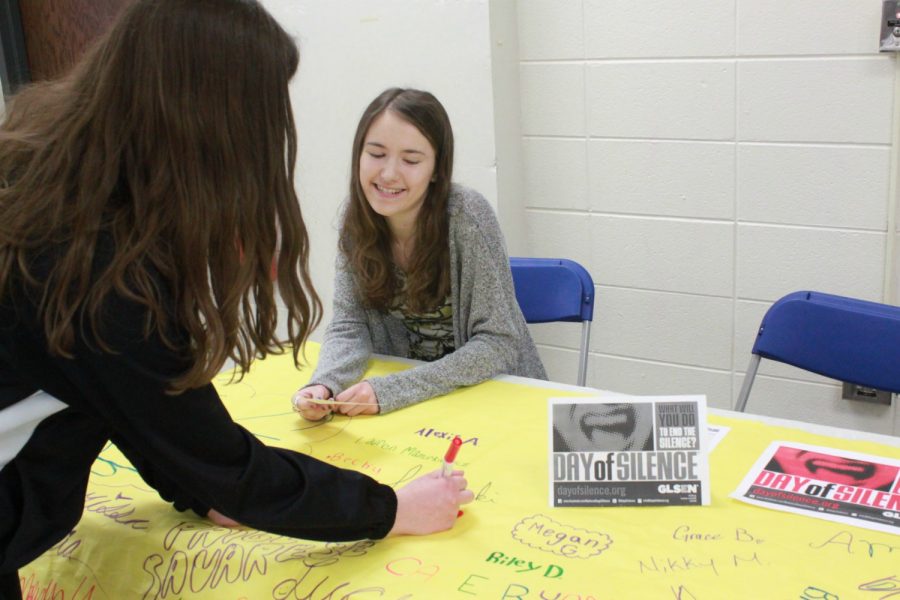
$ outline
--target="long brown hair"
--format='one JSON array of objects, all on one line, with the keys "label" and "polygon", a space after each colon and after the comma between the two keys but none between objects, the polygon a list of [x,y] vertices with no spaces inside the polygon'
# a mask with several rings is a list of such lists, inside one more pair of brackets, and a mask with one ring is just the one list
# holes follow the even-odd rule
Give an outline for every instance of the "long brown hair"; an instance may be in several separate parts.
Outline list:
[{"label": "long brown hair", "polygon": [[340,249],[347,257],[366,304],[379,310],[387,310],[398,290],[392,264],[391,235],[386,219],[373,210],[366,199],[359,177],[359,162],[368,130],[375,119],[388,110],[418,129],[435,150],[435,166],[432,180],[417,218],[413,252],[407,274],[405,297],[407,306],[414,311],[423,312],[441,305],[450,291],[449,264],[449,232],[447,205],[451,187],[454,146],[452,129],[445,109],[430,92],[412,89],[391,88],[383,92],[368,105],[359,122],[353,142],[349,202],[343,218],[340,237]]},{"label": "long brown hair", "polygon": [[[302,343],[321,318],[321,305],[308,274],[309,241],[293,185],[297,138],[287,86],[300,61],[296,44],[256,0],[139,0],[124,10],[112,27],[66,77],[24,89],[7,107],[7,118],[0,131],[0,294],[8,293],[13,280],[21,279],[35,292],[50,352],[70,357],[77,332],[89,328],[95,342],[105,350],[101,307],[112,293],[146,306],[151,317],[144,334],[158,331],[167,347],[189,359],[191,367],[171,384],[172,393],[209,382],[229,357],[245,372],[254,357],[283,351],[285,342],[293,344],[295,363]],[[45,275],[37,276],[31,261],[47,247],[60,249]],[[286,309],[288,340],[277,339],[276,283]],[[98,255],[98,242],[112,244],[111,256]]]}]

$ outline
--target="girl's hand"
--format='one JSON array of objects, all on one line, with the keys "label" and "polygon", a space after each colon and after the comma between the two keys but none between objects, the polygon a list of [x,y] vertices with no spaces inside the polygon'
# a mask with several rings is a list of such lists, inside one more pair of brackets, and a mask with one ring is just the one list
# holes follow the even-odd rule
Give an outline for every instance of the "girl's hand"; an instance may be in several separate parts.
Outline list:
[{"label": "girl's hand", "polygon": [[458,517],[460,505],[472,502],[474,495],[472,491],[467,489],[467,482],[463,475],[463,471],[456,470],[448,477],[443,477],[441,471],[435,471],[418,478],[396,491],[398,506],[394,525],[388,535],[423,535],[437,532],[452,528]]},{"label": "girl's hand", "polygon": [[207,518],[215,524],[222,527],[234,528],[243,526],[241,524],[220,513],[214,509],[208,509]]},{"label": "girl's hand", "polygon": [[323,385],[315,384],[317,385],[308,386],[297,391],[292,398],[292,403],[294,410],[307,420],[314,421],[318,421],[324,418],[332,412],[332,407],[325,404],[310,402],[309,399],[326,399],[331,397],[331,393],[329,389]]},{"label": "girl's hand", "polygon": [[348,388],[336,396],[335,400],[338,402],[350,402],[355,404],[349,405],[342,405],[338,404],[334,406],[334,410],[339,413],[350,416],[379,414],[379,407],[375,393],[371,385],[366,381],[362,381]]}]

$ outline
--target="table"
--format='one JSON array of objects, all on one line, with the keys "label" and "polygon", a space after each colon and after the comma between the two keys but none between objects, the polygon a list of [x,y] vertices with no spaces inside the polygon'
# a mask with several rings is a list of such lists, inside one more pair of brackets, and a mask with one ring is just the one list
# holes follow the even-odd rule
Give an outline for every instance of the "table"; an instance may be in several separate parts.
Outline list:
[{"label": "table", "polygon": [[[457,458],[477,496],[451,531],[430,536],[347,543],[308,542],[246,529],[222,529],[189,513],[178,513],[149,489],[112,445],[95,462],[83,519],[70,535],[20,572],[25,597],[70,600],[182,598],[248,600],[264,598],[304,600],[455,598],[586,600],[641,598],[692,600],[731,598],[877,599],[900,596],[900,537],[748,505],[728,497],[771,440],[790,440],[898,458],[900,447],[893,438],[710,410],[709,422],[731,429],[709,457],[713,504],[704,507],[552,508],[548,505],[547,397],[597,395],[601,392],[506,376],[383,416],[349,418],[338,415],[328,423],[304,423],[290,410],[289,397],[312,374],[309,366],[297,373],[288,354],[259,361],[242,381],[232,384],[224,374],[215,383],[234,418],[268,443],[298,450],[339,466],[359,470],[395,487],[438,466],[451,436],[458,433],[466,441]],[[374,360],[370,372],[376,375],[409,367],[408,363]],[[314,363],[318,347],[310,343],[306,356]]]}]

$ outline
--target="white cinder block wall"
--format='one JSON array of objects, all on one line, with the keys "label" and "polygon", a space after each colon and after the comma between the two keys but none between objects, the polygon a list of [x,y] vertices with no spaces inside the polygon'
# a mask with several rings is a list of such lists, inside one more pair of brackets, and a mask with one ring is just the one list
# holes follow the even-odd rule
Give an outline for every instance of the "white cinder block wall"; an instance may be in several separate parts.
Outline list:
[{"label": "white cinder block wall", "polygon": [[[896,57],[877,54],[881,3],[876,0],[693,0],[651,4],[622,0],[519,0],[516,4],[518,65],[519,89],[521,173],[526,229],[522,254],[574,258],[590,269],[598,286],[588,385],[633,394],[704,393],[711,406],[729,408],[738,394],[758,323],[770,303],[790,291],[810,289],[893,303],[898,283],[896,173],[895,109]],[[749,404],[752,411],[885,433],[900,432],[895,408],[843,401],[835,383],[786,366],[763,363]],[[554,380],[574,381],[578,327],[534,326],[542,355]],[[498,132],[498,162],[503,172],[505,149],[513,145]]]}]

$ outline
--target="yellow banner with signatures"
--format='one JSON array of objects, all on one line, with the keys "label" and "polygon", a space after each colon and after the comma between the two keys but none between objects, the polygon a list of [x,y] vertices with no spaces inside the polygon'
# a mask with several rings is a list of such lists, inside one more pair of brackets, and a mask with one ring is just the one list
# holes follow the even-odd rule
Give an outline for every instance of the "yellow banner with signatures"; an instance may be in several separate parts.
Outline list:
[{"label": "yellow banner with signatures", "polygon": [[[26,599],[277,599],[310,600],[435,598],[586,600],[648,598],[691,600],[730,598],[878,599],[900,594],[900,537],[744,504],[728,497],[771,439],[790,440],[898,458],[898,447],[829,437],[743,419],[711,416],[709,421],[728,430],[709,458],[713,500],[710,506],[670,507],[551,508],[549,503],[547,398],[585,394],[523,383],[490,381],[386,415],[352,418],[337,416],[321,423],[304,422],[291,410],[290,396],[311,374],[309,366],[297,372],[289,355],[260,360],[240,383],[224,375],[215,382],[234,419],[267,443],[300,451],[341,467],[355,469],[395,487],[438,467],[449,442],[457,433],[464,441],[457,459],[476,495],[453,530],[438,535],[349,543],[315,543],[247,529],[222,529],[189,513],[177,513],[141,480],[114,446],[107,447],[95,464],[81,522],[66,538],[20,572]],[[370,376],[407,368],[404,364],[379,361],[371,366]],[[317,346],[309,344],[306,357],[314,364]]]}]

